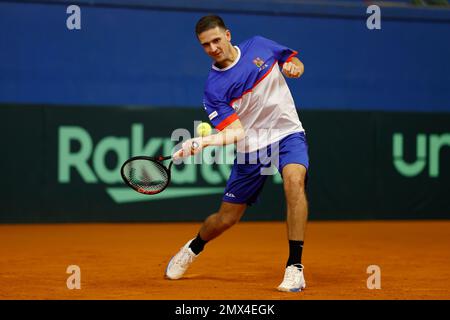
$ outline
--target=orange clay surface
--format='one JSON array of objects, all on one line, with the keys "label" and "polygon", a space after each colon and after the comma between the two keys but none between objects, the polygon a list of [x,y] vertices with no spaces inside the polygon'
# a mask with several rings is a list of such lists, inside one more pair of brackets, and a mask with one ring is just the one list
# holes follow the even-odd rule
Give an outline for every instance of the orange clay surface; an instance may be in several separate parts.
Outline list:
[{"label": "orange clay surface", "polygon": [[[307,289],[300,293],[284,293],[276,291],[276,287],[282,280],[288,249],[285,224],[281,222],[241,222],[218,238],[207,244],[206,248],[182,280],[165,280],[163,276],[167,262],[180,247],[197,233],[200,223],[87,224],[21,225],[0,225],[0,299],[212,299],[403,299],[450,299],[450,221],[419,221],[319,222],[313,221],[308,224],[303,259]],[[81,290],[69,290],[65,284],[70,275],[65,272],[69,265],[78,265],[81,270]],[[371,265],[378,265],[381,270],[381,289],[368,290],[367,285],[367,268]]]}]

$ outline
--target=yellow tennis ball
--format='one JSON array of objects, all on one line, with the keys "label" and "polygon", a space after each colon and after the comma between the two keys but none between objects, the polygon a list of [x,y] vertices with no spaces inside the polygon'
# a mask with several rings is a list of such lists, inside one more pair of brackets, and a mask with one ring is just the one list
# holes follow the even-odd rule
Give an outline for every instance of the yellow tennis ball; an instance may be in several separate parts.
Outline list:
[{"label": "yellow tennis ball", "polygon": [[202,137],[210,135],[211,133],[212,128],[211,127],[208,123],[204,122],[203,122],[199,124],[196,129],[197,134]]}]

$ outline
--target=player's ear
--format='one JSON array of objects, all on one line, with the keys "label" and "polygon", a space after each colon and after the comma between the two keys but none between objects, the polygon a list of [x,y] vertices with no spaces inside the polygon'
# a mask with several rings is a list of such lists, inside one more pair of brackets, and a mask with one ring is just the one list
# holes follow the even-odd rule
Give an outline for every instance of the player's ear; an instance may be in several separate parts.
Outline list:
[{"label": "player's ear", "polygon": [[225,32],[226,37],[227,41],[229,41],[230,43],[231,39],[231,34],[230,30],[227,29]]}]

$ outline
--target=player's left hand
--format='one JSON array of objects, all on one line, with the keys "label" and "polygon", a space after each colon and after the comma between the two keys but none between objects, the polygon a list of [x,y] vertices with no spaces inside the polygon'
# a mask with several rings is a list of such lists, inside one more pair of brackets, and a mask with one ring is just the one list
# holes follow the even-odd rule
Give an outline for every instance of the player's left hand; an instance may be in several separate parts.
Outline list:
[{"label": "player's left hand", "polygon": [[287,77],[292,78],[296,78],[300,77],[301,73],[301,67],[291,62],[285,62],[283,65],[282,71]]}]

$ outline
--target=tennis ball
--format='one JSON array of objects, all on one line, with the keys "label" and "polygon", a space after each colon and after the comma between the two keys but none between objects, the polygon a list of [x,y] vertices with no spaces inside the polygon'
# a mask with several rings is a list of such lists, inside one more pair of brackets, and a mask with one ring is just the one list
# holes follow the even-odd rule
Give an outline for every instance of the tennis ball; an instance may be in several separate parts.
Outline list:
[{"label": "tennis ball", "polygon": [[210,135],[211,133],[212,128],[211,127],[208,123],[204,122],[203,122],[199,124],[196,129],[197,134],[202,137]]}]

